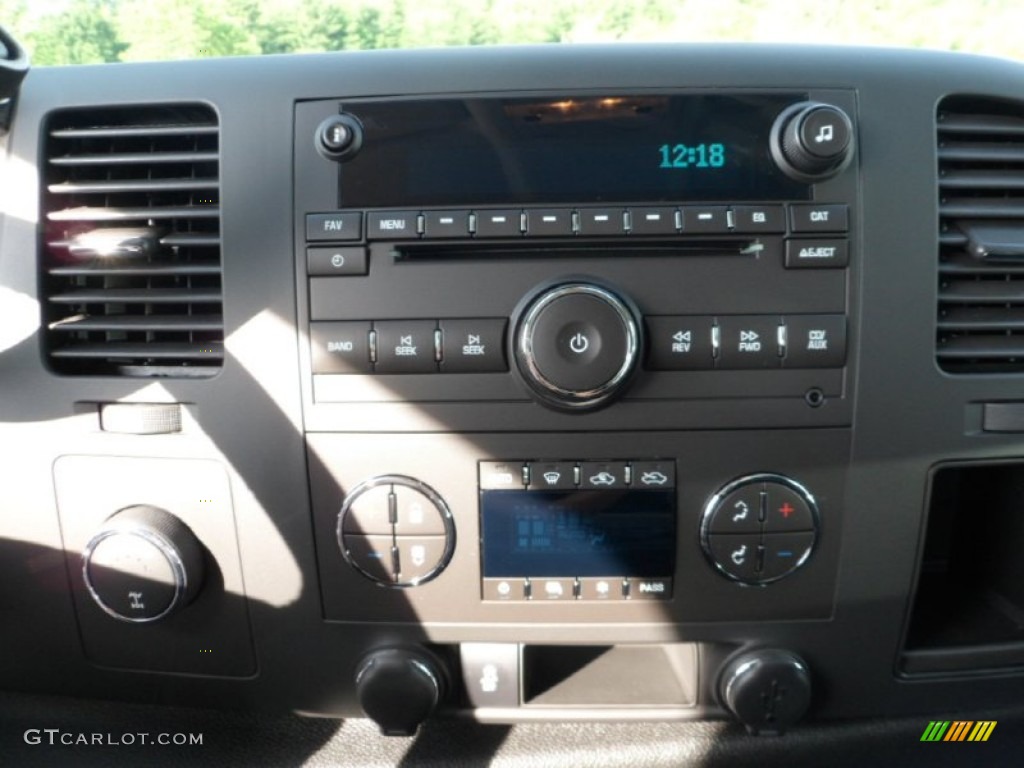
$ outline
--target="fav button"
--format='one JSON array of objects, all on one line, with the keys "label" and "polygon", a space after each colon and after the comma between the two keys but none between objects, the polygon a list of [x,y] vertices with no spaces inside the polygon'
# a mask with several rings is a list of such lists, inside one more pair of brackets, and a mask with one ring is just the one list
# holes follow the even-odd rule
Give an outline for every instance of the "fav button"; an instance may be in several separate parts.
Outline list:
[{"label": "fav button", "polygon": [[347,212],[343,213],[326,213],[306,214],[306,239],[312,241],[318,241],[331,240],[335,241],[358,240],[361,236],[362,213],[357,212]]}]

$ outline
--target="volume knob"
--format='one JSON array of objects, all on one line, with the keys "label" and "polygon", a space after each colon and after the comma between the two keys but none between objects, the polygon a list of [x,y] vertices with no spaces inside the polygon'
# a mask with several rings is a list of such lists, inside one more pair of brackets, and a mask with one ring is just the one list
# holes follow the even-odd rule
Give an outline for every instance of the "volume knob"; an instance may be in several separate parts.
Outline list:
[{"label": "volume knob", "polygon": [[853,128],[851,120],[842,109],[832,105],[816,102],[803,102],[790,106],[776,118],[771,135],[771,148],[774,159],[784,173],[797,180],[810,183],[824,180],[836,175],[850,162],[853,149]]}]

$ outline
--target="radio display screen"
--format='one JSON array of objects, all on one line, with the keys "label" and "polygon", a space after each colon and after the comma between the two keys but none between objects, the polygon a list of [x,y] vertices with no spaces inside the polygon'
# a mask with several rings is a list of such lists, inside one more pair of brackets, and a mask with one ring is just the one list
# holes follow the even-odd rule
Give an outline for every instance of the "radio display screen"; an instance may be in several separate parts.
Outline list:
[{"label": "radio display screen", "polygon": [[556,203],[809,200],[810,186],[785,177],[771,157],[768,138],[774,120],[786,107],[802,98],[801,94],[697,95],[652,95],[566,96],[538,98],[477,98],[346,102],[342,108],[364,124],[364,145],[354,157],[340,165],[340,205],[345,208]]},{"label": "radio display screen", "polygon": [[675,492],[650,490],[550,491],[491,490],[481,492],[482,557],[484,577],[566,577],[611,576],[664,577],[674,574],[676,543]]}]

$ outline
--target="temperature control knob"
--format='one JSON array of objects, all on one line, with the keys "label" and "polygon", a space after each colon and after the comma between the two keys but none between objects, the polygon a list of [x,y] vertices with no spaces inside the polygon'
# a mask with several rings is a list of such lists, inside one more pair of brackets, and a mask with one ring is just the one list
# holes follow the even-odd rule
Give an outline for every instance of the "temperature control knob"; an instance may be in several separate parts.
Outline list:
[{"label": "temperature control knob", "polygon": [[792,178],[809,183],[825,180],[839,173],[851,160],[853,148],[853,127],[850,119],[843,110],[832,105],[815,102],[801,102],[788,108],[777,117],[771,132],[771,148],[774,159],[782,171]]},{"label": "temperature control knob", "polygon": [[622,389],[635,369],[641,343],[640,328],[635,312],[626,300],[607,289],[594,284],[572,282],[551,287],[530,301],[520,316],[515,337],[515,358],[519,372],[536,397],[545,404],[564,410],[581,410],[596,407],[608,401]]},{"label": "temperature control knob", "polygon": [[144,623],[157,621],[186,605],[197,595],[203,581],[204,571],[202,546],[188,527],[175,516],[160,508],[142,505],[123,509],[108,519],[103,527],[87,544],[82,554],[82,571],[85,584],[92,598],[107,614],[122,621]]}]

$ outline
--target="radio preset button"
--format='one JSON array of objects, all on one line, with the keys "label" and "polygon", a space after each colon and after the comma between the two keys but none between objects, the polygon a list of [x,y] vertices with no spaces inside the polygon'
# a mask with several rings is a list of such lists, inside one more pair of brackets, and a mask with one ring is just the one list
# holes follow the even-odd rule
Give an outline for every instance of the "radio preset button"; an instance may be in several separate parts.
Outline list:
[{"label": "radio preset button", "polygon": [[583,462],[580,466],[581,475],[580,482],[580,488],[589,490],[618,489],[626,488],[626,462]]},{"label": "radio preset button", "polygon": [[714,318],[697,316],[681,317],[661,317],[646,317],[648,333],[648,367],[652,370],[711,370],[714,366],[713,331]]},{"label": "radio preset button", "polygon": [[848,206],[844,204],[830,204],[826,205],[792,205],[790,209],[791,227],[793,232],[799,233],[808,232],[846,232],[849,228],[849,221]]},{"label": "radio preset button", "polygon": [[475,233],[477,237],[489,238],[494,237],[517,237],[522,234],[521,225],[522,212],[518,210],[485,210],[476,212],[476,228]]},{"label": "radio preset button", "polygon": [[362,213],[356,212],[346,212],[342,213],[324,213],[306,214],[306,239],[310,241],[337,241],[358,240],[361,236]]},{"label": "radio preset button", "polygon": [[442,563],[447,547],[447,540],[444,535],[432,536],[416,536],[396,535],[394,541],[397,552],[397,583],[409,585],[416,584],[434,573]]},{"label": "radio preset button", "polygon": [[718,361],[718,367],[724,369],[743,369],[778,368],[781,364],[779,337],[780,320],[776,316],[728,316],[718,318],[720,345]]},{"label": "radio preset button", "polygon": [[672,578],[629,578],[627,588],[630,600],[667,600],[672,598]]},{"label": "radio preset button", "polygon": [[312,247],[307,249],[307,271],[309,276],[359,276],[366,275],[368,270],[366,249],[361,247]]},{"label": "radio preset button", "polygon": [[432,373],[437,371],[437,363],[435,355],[435,333],[436,325],[434,321],[413,320],[411,321],[378,321],[373,324],[377,337],[376,347],[377,353],[376,372],[384,374]]},{"label": "radio preset button", "polygon": [[444,238],[455,239],[468,238],[470,234],[469,227],[469,210],[447,210],[445,211],[427,211],[423,213],[424,229],[424,238],[431,239],[440,239]]},{"label": "radio preset button", "polygon": [[630,233],[638,235],[665,235],[677,233],[676,220],[677,209],[658,206],[657,208],[636,208],[630,209]]},{"label": "radio preset button", "polygon": [[529,472],[529,481],[528,490],[572,490],[576,488],[575,477],[575,464],[570,462],[530,462],[528,466]]},{"label": "radio preset button", "polygon": [[479,476],[479,486],[481,490],[522,490],[524,486],[523,469],[525,465],[521,462],[480,461],[478,466]]},{"label": "radio preset button", "polygon": [[383,240],[414,239],[419,237],[418,221],[419,213],[415,211],[372,211],[367,214],[367,239]]},{"label": "radio preset button", "polygon": [[742,233],[781,233],[786,231],[786,222],[783,206],[732,206],[733,230]]},{"label": "radio preset button", "polygon": [[583,236],[612,236],[625,234],[625,224],[624,212],[620,209],[594,209],[584,208],[579,210],[579,234]]},{"label": "radio preset button", "polygon": [[442,356],[441,371],[447,373],[462,373],[503,372],[508,370],[505,355],[505,332],[507,321],[502,319],[476,319],[440,320],[440,327],[442,334]]},{"label": "radio preset button", "polygon": [[757,482],[737,488],[719,501],[713,512],[707,530],[712,534],[760,533],[764,506],[763,483]]},{"label": "radio preset button", "polygon": [[370,362],[369,345],[370,324],[365,322],[315,322],[310,324],[310,340],[312,363],[312,373],[317,374],[347,374],[368,373],[373,369]]},{"label": "radio preset button", "polygon": [[845,365],[847,352],[846,333],[846,319],[844,315],[795,315],[784,318],[787,330],[787,344],[784,364],[785,368],[837,368]]},{"label": "radio preset button", "polygon": [[531,237],[566,236],[574,235],[572,220],[572,209],[531,209],[526,211],[527,217],[527,235]]},{"label": "radio preset button", "polygon": [[785,267],[790,269],[843,268],[849,264],[849,253],[848,242],[843,239],[793,239],[786,241],[785,262]]},{"label": "radio preset button", "polygon": [[717,234],[729,232],[728,215],[728,208],[724,206],[711,206],[705,207],[687,206],[682,209],[684,234]]}]

